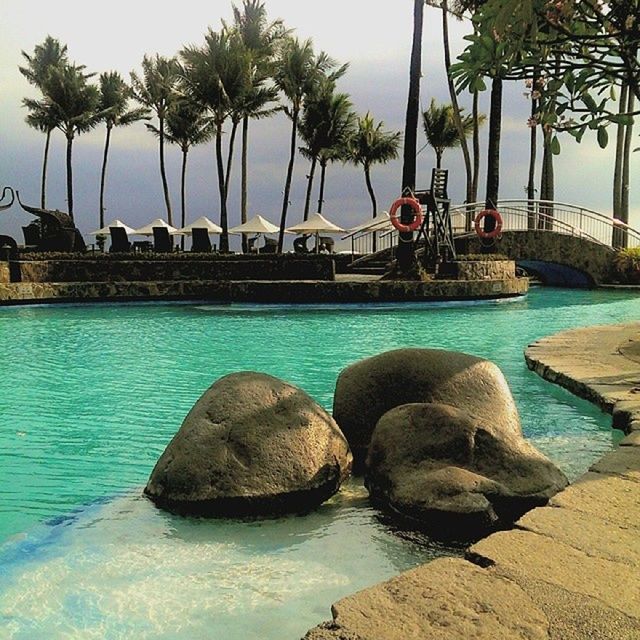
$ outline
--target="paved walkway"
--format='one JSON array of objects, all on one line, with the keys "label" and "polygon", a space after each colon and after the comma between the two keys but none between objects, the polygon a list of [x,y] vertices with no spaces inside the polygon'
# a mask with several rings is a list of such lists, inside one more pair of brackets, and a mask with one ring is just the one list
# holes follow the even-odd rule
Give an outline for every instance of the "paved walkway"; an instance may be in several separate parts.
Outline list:
[{"label": "paved walkway", "polygon": [[536,342],[526,352],[528,366],[544,377],[559,384],[613,412],[615,423],[629,434],[620,445],[595,463],[586,474],[550,501],[549,506],[532,510],[516,523],[514,530],[493,534],[470,547],[466,559],[439,559],[339,601],[332,606],[333,621],[309,631],[307,640],[401,640],[424,638],[450,640],[640,640],[640,323],[568,331]]}]

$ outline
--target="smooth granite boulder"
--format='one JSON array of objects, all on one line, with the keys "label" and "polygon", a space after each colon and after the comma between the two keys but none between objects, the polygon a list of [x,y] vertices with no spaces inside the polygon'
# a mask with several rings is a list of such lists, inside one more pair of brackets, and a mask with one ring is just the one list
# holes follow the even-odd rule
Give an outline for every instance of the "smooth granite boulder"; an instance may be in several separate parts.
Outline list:
[{"label": "smooth granite boulder", "polygon": [[144,491],[157,505],[177,513],[200,515],[263,515],[305,511],[314,508],[335,493],[350,471],[352,459],[346,440],[331,416],[301,389],[268,375],[254,372],[240,372],[223,377],[213,384],[194,405],[179,430],[158,461]]},{"label": "smooth granite boulder", "polygon": [[353,453],[355,470],[362,473],[372,433],[380,417],[395,406],[411,403],[443,403],[455,406],[471,415],[483,426],[499,425],[502,433],[521,433],[519,416],[507,383],[500,369],[490,361],[463,353],[442,350],[412,348],[391,351],[360,361],[344,369],[338,377],[334,398],[333,416],[347,439]]},{"label": "smooth granite boulder", "polygon": [[503,430],[498,423],[486,428],[476,417],[449,405],[430,403],[400,405],[383,415],[374,430],[367,459],[366,485],[373,500],[440,538],[472,538],[485,533],[492,528],[511,524],[531,508],[546,504],[550,498],[567,485],[567,480],[563,473],[509,425]]}]

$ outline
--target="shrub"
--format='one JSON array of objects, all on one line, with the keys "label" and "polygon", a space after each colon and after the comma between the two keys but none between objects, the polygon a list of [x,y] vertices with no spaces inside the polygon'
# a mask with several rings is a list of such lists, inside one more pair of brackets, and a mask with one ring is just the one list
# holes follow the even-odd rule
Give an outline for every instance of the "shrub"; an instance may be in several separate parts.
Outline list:
[{"label": "shrub", "polygon": [[617,251],[613,261],[614,267],[614,278],[622,283],[635,284],[640,284],[640,247],[621,249]]}]

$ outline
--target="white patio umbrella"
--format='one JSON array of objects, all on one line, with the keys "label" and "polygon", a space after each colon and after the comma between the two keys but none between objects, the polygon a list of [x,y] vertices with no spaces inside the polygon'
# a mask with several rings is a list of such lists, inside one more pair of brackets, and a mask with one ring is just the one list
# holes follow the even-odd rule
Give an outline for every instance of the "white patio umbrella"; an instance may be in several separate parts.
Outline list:
[{"label": "white patio umbrella", "polygon": [[148,224],[133,231],[133,235],[138,235],[153,236],[153,227],[166,227],[170,233],[176,231],[176,228],[168,224],[167,222],[160,218],[157,218]]},{"label": "white patio umbrella", "polygon": [[201,216],[190,224],[170,232],[173,235],[191,235],[194,228],[202,228],[206,229],[208,233],[222,233],[222,228],[205,216]]},{"label": "white patio umbrella", "polygon": [[244,223],[229,229],[229,233],[236,234],[264,234],[279,233],[279,227],[258,214],[251,218],[251,219]]},{"label": "white patio umbrella", "polygon": [[133,235],[135,232],[133,228],[127,225],[119,219],[115,219],[109,223],[102,228],[91,232],[89,235],[110,235],[110,228],[113,227],[124,228],[127,235]]},{"label": "white patio umbrella", "polygon": [[343,233],[345,230],[331,222],[319,213],[314,213],[305,221],[287,228],[286,231],[290,233],[303,234],[315,234],[316,238],[316,253],[319,253],[319,237],[320,233]]}]

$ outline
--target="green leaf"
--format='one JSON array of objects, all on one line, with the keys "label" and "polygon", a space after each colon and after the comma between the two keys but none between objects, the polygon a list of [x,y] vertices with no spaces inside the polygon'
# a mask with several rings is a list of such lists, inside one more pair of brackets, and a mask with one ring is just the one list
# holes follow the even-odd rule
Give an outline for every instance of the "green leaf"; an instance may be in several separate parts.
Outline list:
[{"label": "green leaf", "polygon": [[597,138],[599,146],[603,149],[607,147],[608,141],[608,132],[604,126],[599,126],[597,134]]},{"label": "green leaf", "polygon": [[559,155],[561,151],[561,148],[560,143],[557,137],[558,136],[554,136],[551,141],[550,145],[550,149],[553,155]]},{"label": "green leaf", "polygon": [[633,116],[626,114],[613,114],[608,116],[609,121],[616,124],[625,125],[629,125],[634,123],[634,119]]}]

